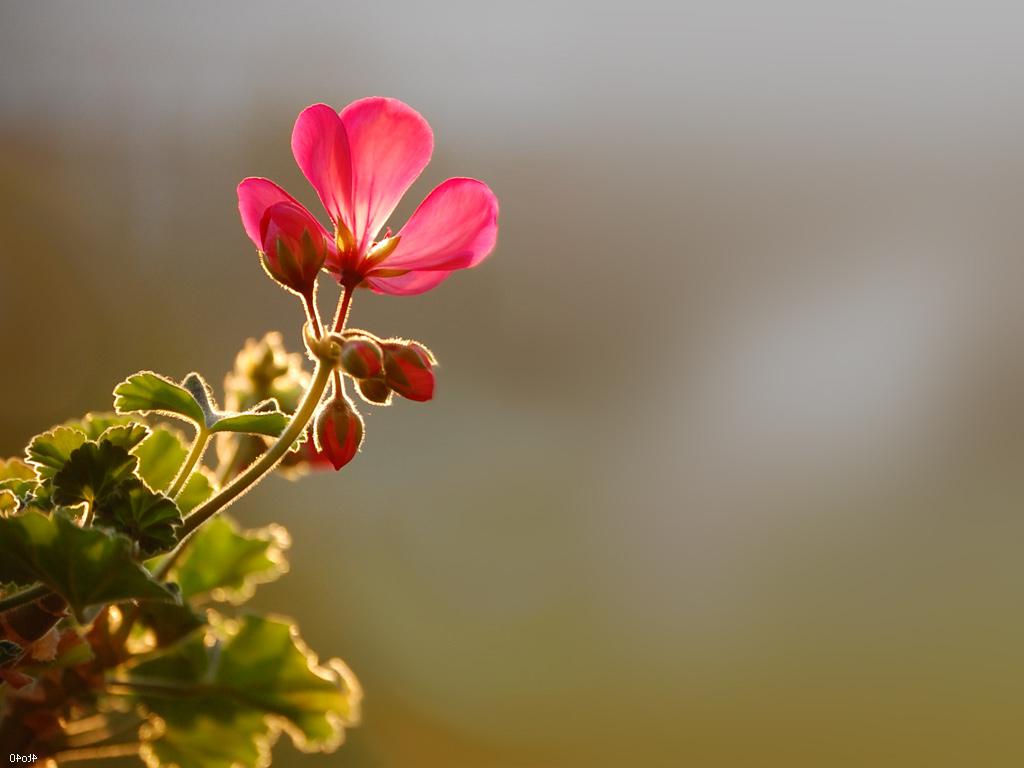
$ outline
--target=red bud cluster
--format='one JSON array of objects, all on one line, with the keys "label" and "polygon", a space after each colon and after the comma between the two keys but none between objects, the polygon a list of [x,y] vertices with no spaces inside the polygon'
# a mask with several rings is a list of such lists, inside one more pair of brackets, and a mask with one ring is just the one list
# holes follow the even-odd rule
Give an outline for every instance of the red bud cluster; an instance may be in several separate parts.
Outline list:
[{"label": "red bud cluster", "polygon": [[362,337],[354,337],[343,342],[341,354],[341,365],[345,371],[358,380],[371,379],[379,376],[383,369],[384,361],[382,350],[378,344],[370,338]]}]

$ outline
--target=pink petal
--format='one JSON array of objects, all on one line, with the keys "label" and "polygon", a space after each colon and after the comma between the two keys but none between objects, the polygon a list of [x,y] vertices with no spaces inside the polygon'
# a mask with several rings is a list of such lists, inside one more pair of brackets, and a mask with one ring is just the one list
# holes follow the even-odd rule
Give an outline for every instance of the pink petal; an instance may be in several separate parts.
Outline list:
[{"label": "pink petal", "polygon": [[399,276],[391,277],[382,277],[370,275],[365,281],[376,293],[403,296],[421,294],[436,287],[451,275],[450,271],[437,270],[439,271],[411,271]]},{"label": "pink petal", "polygon": [[372,242],[391,214],[404,194],[429,162],[433,148],[433,136],[429,125],[421,115],[403,102],[391,98],[372,97],[353,102],[340,113],[348,139],[352,162],[352,185],[351,228],[361,253]]},{"label": "pink petal", "polygon": [[474,179],[454,178],[446,181],[433,190],[421,204],[398,234],[401,238],[396,250],[381,263],[381,268],[419,270],[451,270],[471,267],[481,262],[493,249],[497,236],[498,200],[486,184]]},{"label": "pink petal", "polygon": [[[238,186],[237,191],[239,203],[239,209],[244,229],[258,250],[262,248],[261,225],[267,210],[276,203],[287,202],[295,205],[316,221],[314,217],[297,201],[279,186],[265,178],[251,177],[243,180]],[[317,225],[327,237],[326,229],[317,221]],[[333,236],[328,239],[333,242]]]},{"label": "pink petal", "polygon": [[343,222],[351,230],[352,172],[348,137],[341,119],[334,109],[324,104],[315,104],[302,111],[296,120],[291,141],[293,154],[298,165],[319,196],[333,222]]}]

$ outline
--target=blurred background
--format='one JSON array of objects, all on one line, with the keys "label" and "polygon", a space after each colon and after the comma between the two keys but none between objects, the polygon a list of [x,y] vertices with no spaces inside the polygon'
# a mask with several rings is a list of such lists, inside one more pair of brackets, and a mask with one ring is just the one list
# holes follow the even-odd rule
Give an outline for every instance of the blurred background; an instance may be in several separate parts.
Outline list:
[{"label": "blurred background", "polygon": [[378,332],[422,338],[443,361],[436,401],[367,412],[363,454],[340,475],[270,481],[232,510],[248,525],[282,518],[294,537],[291,574],[258,592],[256,607],[293,614],[320,655],[344,657],[365,685],[364,723],[332,757],[304,756],[282,741],[275,766],[502,768],[601,766],[1021,766],[1024,687],[1024,407],[1024,302],[1024,50],[1019,6],[992,2],[872,2],[360,3],[285,3],[3,2],[0,35],[0,320],[7,366],[0,380],[0,455],[16,454],[32,434],[86,410],[109,408],[112,385],[142,367],[179,377],[194,369],[219,382],[246,338],[279,328],[299,348],[300,306],[265,277],[237,219],[235,185],[245,175],[271,176],[312,207],[316,198],[292,162],[288,137],[297,112],[317,100],[339,107],[362,95],[395,95],[422,111],[436,133],[435,158],[395,216],[398,225],[432,187],[452,174],[486,179],[502,201],[500,245],[489,262],[416,299],[359,295],[351,322]]}]

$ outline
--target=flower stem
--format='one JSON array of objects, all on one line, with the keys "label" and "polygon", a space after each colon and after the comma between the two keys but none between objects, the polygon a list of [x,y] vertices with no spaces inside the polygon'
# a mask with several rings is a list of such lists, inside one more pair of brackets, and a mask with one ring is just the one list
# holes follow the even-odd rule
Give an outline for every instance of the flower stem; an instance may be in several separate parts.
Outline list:
[{"label": "flower stem", "polygon": [[[339,333],[343,330],[346,323],[353,294],[355,287],[351,285],[345,285],[342,296],[334,321],[334,332]],[[334,380],[333,396],[335,400],[341,399],[344,395],[344,380],[339,368],[335,368],[333,372]]]},{"label": "flower stem", "polygon": [[321,325],[317,308],[312,293],[303,296],[307,317],[311,325],[314,334],[318,339],[322,334]]},{"label": "flower stem", "polygon": [[205,521],[240,497],[248,488],[260,480],[278,464],[302,433],[319,404],[331,374],[332,367],[318,361],[313,380],[301,404],[284,431],[273,444],[270,449],[226,486],[217,494],[196,508],[187,516],[181,529],[182,541]]},{"label": "flower stem", "polygon": [[170,498],[176,499],[192,473],[195,466],[202,456],[207,446],[210,436],[208,430],[203,426],[199,426],[195,438],[185,462],[167,493]]}]

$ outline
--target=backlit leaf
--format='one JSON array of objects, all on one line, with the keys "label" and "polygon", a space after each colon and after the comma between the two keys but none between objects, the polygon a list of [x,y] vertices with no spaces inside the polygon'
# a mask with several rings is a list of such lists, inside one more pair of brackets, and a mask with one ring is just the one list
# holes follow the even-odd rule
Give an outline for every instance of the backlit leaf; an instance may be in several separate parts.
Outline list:
[{"label": "backlit leaf", "polygon": [[33,465],[40,480],[47,480],[53,477],[64,465],[68,460],[72,452],[83,444],[87,438],[84,432],[74,427],[60,426],[33,438],[26,451],[29,464]]},{"label": "backlit leaf", "polygon": [[106,431],[112,427],[133,423],[134,419],[130,416],[117,414],[109,412],[91,412],[78,419],[72,419],[65,422],[64,426],[77,429],[85,433],[87,439],[95,441]]},{"label": "backlit leaf", "polygon": [[280,525],[254,530],[241,530],[231,517],[222,515],[212,519],[199,528],[175,569],[176,578],[184,598],[189,599],[210,595],[215,599],[239,602],[250,597],[256,585],[274,580],[288,569],[283,551],[291,545],[287,533]]},{"label": "backlit leaf", "polygon": [[119,414],[138,411],[159,413],[163,415],[182,418],[196,424],[205,424],[203,409],[192,394],[183,387],[167,378],[150,371],[143,371],[129,377],[114,389],[114,407]]},{"label": "backlit leaf", "polygon": [[135,540],[145,555],[170,550],[176,542],[176,531],[181,522],[181,515],[176,503],[161,493],[152,491],[140,481],[134,478],[123,483],[112,493],[96,504],[95,524],[109,526]]},{"label": "backlit leaf", "polygon": [[81,620],[83,609],[91,605],[132,599],[174,601],[176,595],[151,577],[147,571],[132,558],[133,544],[127,537],[99,528],[80,528],[59,512],[49,516],[33,510],[0,520],[0,581],[26,585],[40,581],[65,598]]},{"label": "backlit leaf", "polygon": [[[130,679],[150,689],[138,695],[147,708],[163,720],[166,728],[149,739],[145,750],[160,766],[176,764],[182,768],[228,768],[233,765],[256,766],[264,760],[280,729],[287,731],[296,745],[308,751],[330,752],[341,742],[344,727],[357,723],[361,694],[355,678],[339,660],[320,666],[295,633],[291,622],[249,615],[217,631],[200,632],[162,656],[133,667]],[[196,693],[196,697],[160,696],[161,684]]]},{"label": "backlit leaf", "polygon": [[186,459],[188,450],[181,436],[177,431],[162,427],[158,427],[134,449],[133,453],[139,460],[139,474],[151,489],[158,491],[164,491],[168,489]]},{"label": "backlit leaf", "polygon": [[230,432],[256,434],[272,437],[277,437],[284,431],[289,419],[288,415],[279,410],[276,401],[267,401],[247,412],[235,414],[222,414],[211,429],[211,432]]},{"label": "backlit leaf", "polygon": [[70,506],[85,502],[101,504],[119,485],[132,476],[138,460],[122,447],[104,441],[98,444],[88,441],[71,453],[67,462],[53,478],[53,499],[55,503]]},{"label": "backlit leaf", "polygon": [[214,493],[215,483],[208,472],[200,468],[194,471],[183,487],[175,500],[182,513],[186,514],[205,501]]},{"label": "backlit leaf", "polygon": [[150,435],[149,427],[135,422],[130,423],[110,427],[101,434],[98,439],[99,442],[106,441],[130,451]]}]

